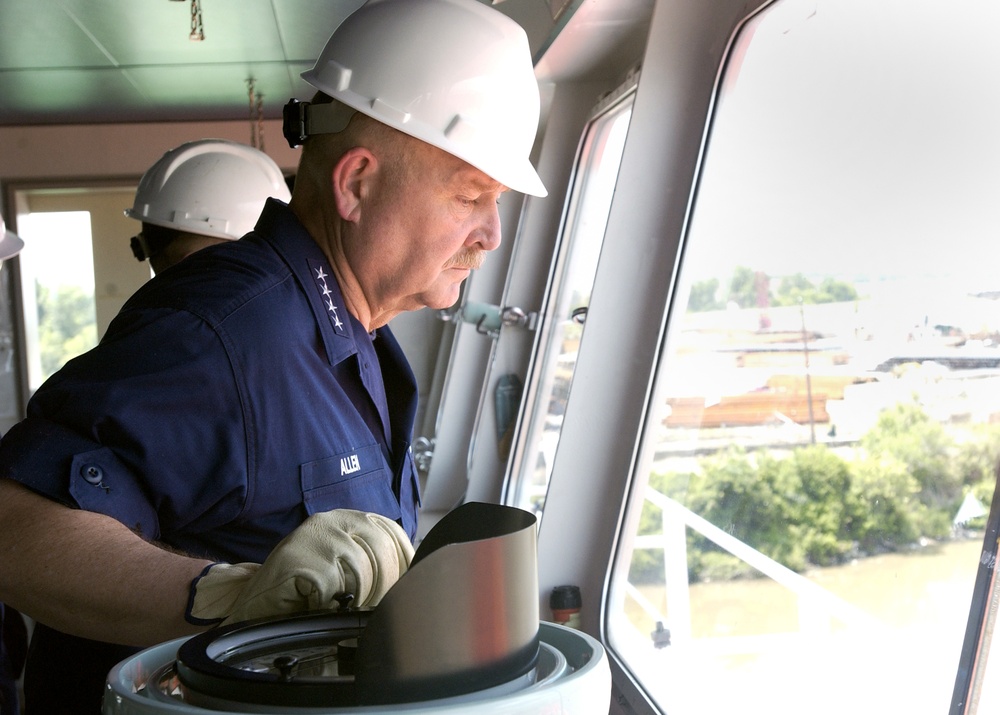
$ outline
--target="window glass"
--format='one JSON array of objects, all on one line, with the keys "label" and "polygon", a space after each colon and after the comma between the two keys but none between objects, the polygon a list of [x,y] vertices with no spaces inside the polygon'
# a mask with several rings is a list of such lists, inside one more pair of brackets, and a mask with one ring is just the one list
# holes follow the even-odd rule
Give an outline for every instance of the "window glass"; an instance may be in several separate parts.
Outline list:
[{"label": "window glass", "polygon": [[520,476],[514,487],[513,505],[541,515],[567,400],[572,382],[577,353],[581,342],[586,316],[631,112],[634,80],[623,95],[620,91],[613,102],[604,106],[587,126],[577,159],[577,169],[564,222],[556,270],[557,279],[551,287],[545,313],[544,330],[535,371],[537,384],[521,468],[513,471]]},{"label": "window glass", "polygon": [[18,217],[18,232],[25,241],[25,247],[19,255],[27,346],[29,390],[33,391],[68,360],[95,346],[98,340],[95,304],[94,261],[90,213],[85,211],[39,212],[23,214]]},{"label": "window glass", "polygon": [[887,2],[883,0],[783,0],[751,20],[737,35],[721,80],[689,227],[635,483],[609,590],[608,642],[658,707],[672,715],[744,712],[790,713],[940,713],[949,711],[1000,453],[1000,240],[1000,131],[1000,88],[993,76],[1000,54],[994,35],[1000,6],[985,0]]}]

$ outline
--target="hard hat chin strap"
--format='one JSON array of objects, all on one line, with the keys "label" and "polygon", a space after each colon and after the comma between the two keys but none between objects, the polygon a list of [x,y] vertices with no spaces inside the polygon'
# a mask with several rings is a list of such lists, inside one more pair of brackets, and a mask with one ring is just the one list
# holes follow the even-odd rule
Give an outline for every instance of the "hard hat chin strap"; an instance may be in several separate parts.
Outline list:
[{"label": "hard hat chin strap", "polygon": [[357,110],[338,101],[316,104],[292,99],[283,107],[283,135],[292,149],[298,147],[310,136],[321,134],[333,134],[344,130]]}]

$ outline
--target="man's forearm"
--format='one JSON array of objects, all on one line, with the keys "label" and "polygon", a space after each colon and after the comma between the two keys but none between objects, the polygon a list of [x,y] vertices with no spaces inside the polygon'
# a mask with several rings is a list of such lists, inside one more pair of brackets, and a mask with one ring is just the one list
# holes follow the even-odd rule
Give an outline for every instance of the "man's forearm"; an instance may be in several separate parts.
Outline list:
[{"label": "man's forearm", "polygon": [[191,581],[211,562],[174,553],[147,542],[112,517],[62,506],[11,481],[0,479],[0,599],[36,620],[64,632],[93,639],[138,646],[147,646],[202,630],[186,622],[184,616]]}]

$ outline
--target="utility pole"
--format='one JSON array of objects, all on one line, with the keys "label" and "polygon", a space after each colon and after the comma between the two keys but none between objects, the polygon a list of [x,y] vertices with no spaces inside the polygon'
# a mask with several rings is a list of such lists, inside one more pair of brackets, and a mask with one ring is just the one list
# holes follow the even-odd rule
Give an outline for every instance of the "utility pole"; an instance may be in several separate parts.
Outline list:
[{"label": "utility pole", "polygon": [[797,301],[799,303],[805,366],[805,373],[807,397],[811,444],[816,445],[815,424],[812,400],[811,379],[809,361],[809,357],[808,336],[804,316],[803,300],[800,296]]}]

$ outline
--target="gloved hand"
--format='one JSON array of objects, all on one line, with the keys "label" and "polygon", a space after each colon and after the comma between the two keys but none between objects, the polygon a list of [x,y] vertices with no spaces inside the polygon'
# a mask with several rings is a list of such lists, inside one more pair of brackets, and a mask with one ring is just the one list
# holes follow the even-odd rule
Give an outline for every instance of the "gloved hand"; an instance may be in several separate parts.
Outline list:
[{"label": "gloved hand", "polygon": [[192,583],[187,618],[191,623],[234,622],[301,611],[337,607],[333,595],[345,592],[354,594],[353,606],[375,606],[409,566],[414,551],[407,535],[396,522],[378,514],[344,509],[313,514],[278,544],[263,563],[212,564]]}]

